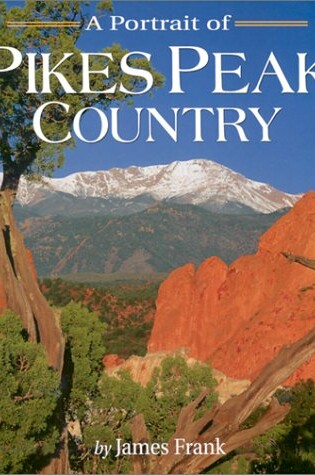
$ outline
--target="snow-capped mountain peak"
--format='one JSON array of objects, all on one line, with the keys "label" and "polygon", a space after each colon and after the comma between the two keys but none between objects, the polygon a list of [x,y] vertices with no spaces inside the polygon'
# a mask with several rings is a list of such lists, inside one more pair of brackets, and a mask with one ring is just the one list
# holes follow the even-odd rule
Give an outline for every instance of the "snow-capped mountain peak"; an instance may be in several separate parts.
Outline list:
[{"label": "snow-capped mountain peak", "polygon": [[63,178],[44,179],[45,184],[29,183],[24,179],[22,179],[18,195],[18,201],[25,206],[39,200],[43,191],[61,192],[82,198],[100,198],[107,199],[111,198],[130,199],[143,195],[147,195],[158,201],[167,200],[174,200],[179,202],[200,205],[213,201],[222,204],[230,202],[237,203],[247,206],[259,212],[268,213],[286,207],[292,206],[298,199],[300,195],[293,195],[279,191],[269,185],[251,180],[213,161],[202,159],[196,159],[187,161],[175,161],[166,165],[155,165],[144,167],[131,166],[124,169],[114,168],[108,171],[86,172],[75,173]]}]

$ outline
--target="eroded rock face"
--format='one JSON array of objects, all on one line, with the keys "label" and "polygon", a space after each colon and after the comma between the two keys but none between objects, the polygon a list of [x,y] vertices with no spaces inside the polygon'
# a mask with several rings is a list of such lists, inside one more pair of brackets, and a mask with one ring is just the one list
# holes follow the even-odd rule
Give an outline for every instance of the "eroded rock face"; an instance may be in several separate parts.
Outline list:
[{"label": "eroded rock face", "polygon": [[[157,311],[154,326],[148,345],[148,352],[186,348],[191,357],[204,361],[210,359],[214,368],[233,378],[242,379],[253,379],[258,373],[275,355],[283,345],[291,343],[308,333],[315,325],[315,271],[295,263],[291,263],[280,253],[286,251],[315,260],[315,192],[310,192],[301,199],[292,210],[280,219],[261,237],[257,254],[239,258],[228,268],[219,258],[211,258],[204,262],[197,271],[191,263],[174,271],[161,286],[157,301]],[[298,370],[290,379],[290,384],[301,378],[315,377],[315,358]]]},{"label": "eroded rock face", "polygon": [[30,265],[32,273],[35,279],[37,280],[37,273],[34,260],[33,255],[30,249],[26,249],[26,251],[27,259]]},{"label": "eroded rock face", "polygon": [[[6,310],[10,307],[9,306],[7,296],[5,290],[5,286],[1,280],[0,281],[0,315]],[[30,268],[32,273],[34,277],[34,279],[37,279],[37,275],[34,261],[33,256],[30,250],[26,248],[26,254],[27,260],[30,265]]]},{"label": "eroded rock face", "polygon": [[[197,271],[191,263],[172,272],[166,281],[161,285],[158,296],[156,317],[148,348],[149,352],[153,352],[166,350],[171,351],[180,348],[189,349],[192,355],[197,355],[201,359],[206,359],[208,351],[201,347],[204,332],[208,333],[209,322],[208,315],[212,313],[215,322],[220,295],[219,290],[226,278],[228,269],[225,263],[217,257],[212,257],[203,263]],[[216,339],[214,323],[214,332],[208,334],[209,342]]]}]

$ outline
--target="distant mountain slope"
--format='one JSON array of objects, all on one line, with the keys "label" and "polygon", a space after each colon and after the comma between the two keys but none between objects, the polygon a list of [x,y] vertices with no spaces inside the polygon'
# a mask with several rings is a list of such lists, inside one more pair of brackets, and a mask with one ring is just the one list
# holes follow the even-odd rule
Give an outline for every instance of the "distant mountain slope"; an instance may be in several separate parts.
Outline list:
[{"label": "distant mountain slope", "polygon": [[232,215],[216,214],[194,205],[164,204],[157,204],[141,212],[122,217],[100,216],[70,217],[37,216],[27,215],[27,208],[18,207],[16,213],[28,247],[32,250],[39,275],[62,275],[72,273],[137,273],[142,274],[167,272],[188,262],[200,263],[209,255],[217,255],[229,263],[242,254],[255,252],[258,237],[283,213],[242,215]]},{"label": "distant mountain slope", "polygon": [[[251,180],[219,164],[209,160],[196,159],[188,161],[177,161],[167,165],[157,165],[145,167],[138,167],[134,166],[124,169],[114,168],[108,171],[76,173],[60,179],[45,179],[46,186],[27,182],[23,179],[18,194],[18,200],[20,204],[44,208],[48,206],[52,214],[67,214],[62,211],[64,206],[78,215],[81,207],[95,214],[104,214],[113,213],[121,215],[143,210],[153,203],[162,201],[197,205],[211,210],[241,213],[250,210],[257,212],[268,213],[287,207],[291,207],[297,200],[299,196],[282,192],[266,184]],[[76,201],[73,197],[86,199]]]}]

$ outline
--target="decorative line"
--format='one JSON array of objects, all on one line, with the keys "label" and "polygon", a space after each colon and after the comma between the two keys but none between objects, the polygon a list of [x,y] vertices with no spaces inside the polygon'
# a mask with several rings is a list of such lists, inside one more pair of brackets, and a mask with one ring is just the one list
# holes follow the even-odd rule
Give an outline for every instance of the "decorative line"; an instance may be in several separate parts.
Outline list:
[{"label": "decorative line", "polygon": [[300,20],[302,21],[294,20],[295,21],[287,20],[236,20],[234,23],[236,28],[237,27],[308,27],[308,21]]},{"label": "decorative line", "polygon": [[[151,3],[156,2],[154,3],[167,2],[177,3],[184,2],[189,2],[194,1],[195,3],[197,2],[208,3],[217,2],[221,0],[114,0],[119,3],[123,3],[142,2],[140,3],[149,2]],[[242,2],[258,3],[265,2],[282,3],[286,2],[295,3],[314,3],[315,1],[315,0],[228,0],[233,3]],[[93,2],[97,2],[100,0],[90,0]]]},{"label": "decorative line", "polygon": [[14,28],[20,28],[32,26],[35,27],[56,28],[69,27],[79,27],[81,26],[81,22],[68,21],[7,21],[6,23],[7,27]]},{"label": "decorative line", "polygon": [[295,24],[306,24],[309,22],[306,20],[236,20],[236,22],[241,23],[271,23],[269,24],[276,23]]}]

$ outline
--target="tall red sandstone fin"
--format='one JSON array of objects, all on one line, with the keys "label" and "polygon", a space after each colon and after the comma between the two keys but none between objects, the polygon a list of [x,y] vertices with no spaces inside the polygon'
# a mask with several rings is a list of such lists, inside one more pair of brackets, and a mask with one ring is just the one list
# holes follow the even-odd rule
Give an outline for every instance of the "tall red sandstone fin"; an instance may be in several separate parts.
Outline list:
[{"label": "tall red sandstone fin", "polygon": [[163,315],[163,318],[156,319],[148,345],[148,352],[156,352],[162,350],[172,351],[178,348],[188,348],[191,342],[190,338],[192,321],[191,316],[192,297],[194,285],[195,268],[193,264],[188,264],[170,273],[169,277],[160,287],[156,303],[157,311],[157,315]]},{"label": "tall red sandstone fin", "polygon": [[148,345],[148,351],[153,352],[164,350],[171,351],[180,348],[191,348],[195,345],[199,346],[198,338],[200,333],[207,329],[202,320],[195,312],[195,303],[199,301],[202,295],[207,296],[211,294],[210,298],[204,300],[204,311],[207,315],[211,305],[214,315],[219,296],[218,291],[226,276],[227,268],[226,264],[217,257],[212,257],[204,262],[196,272],[192,263],[184,266],[172,272],[166,281],[161,285],[158,296],[157,303],[157,312],[152,333]]}]

